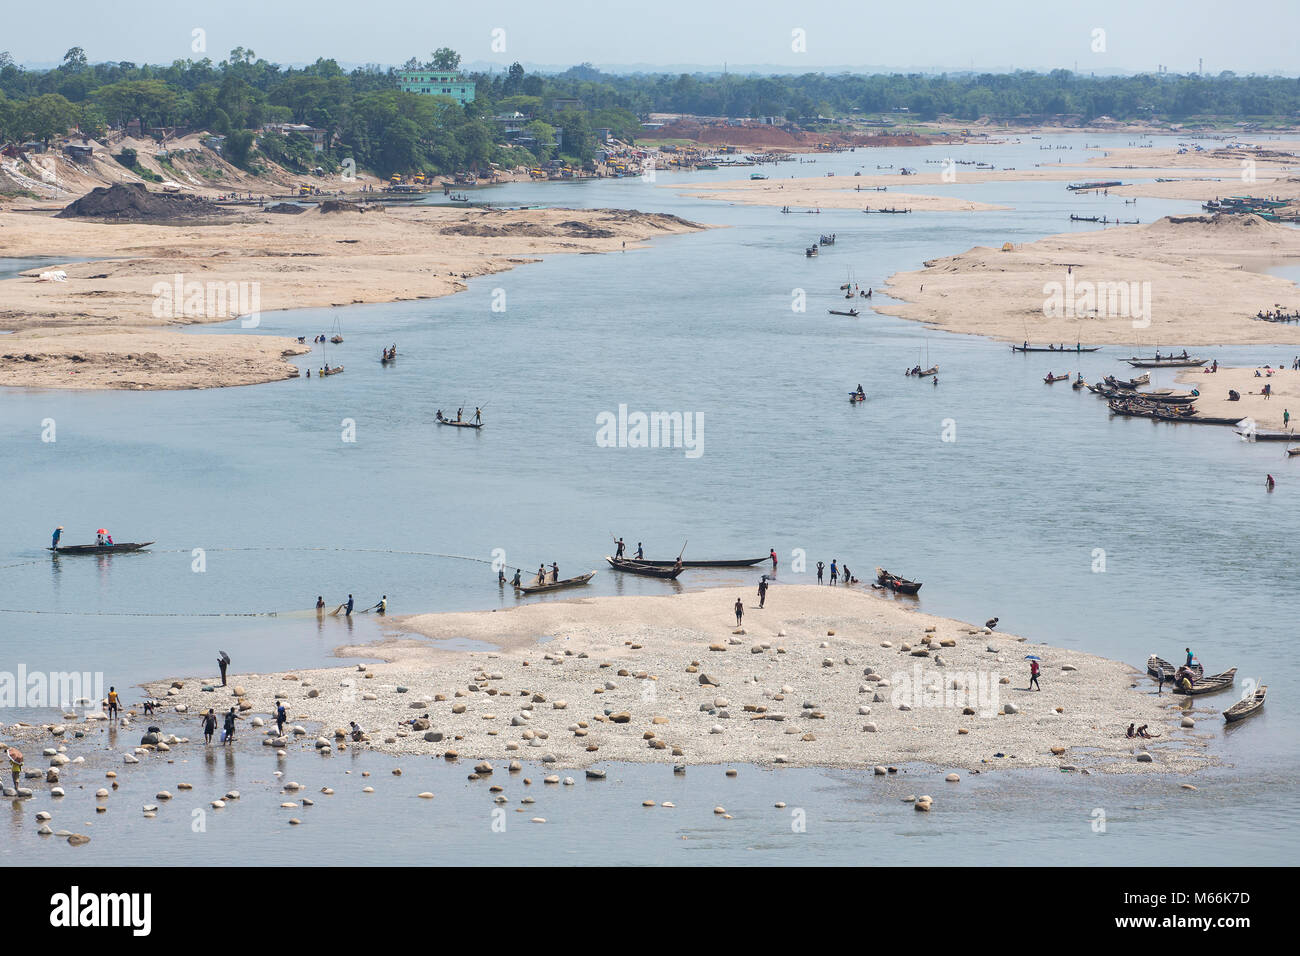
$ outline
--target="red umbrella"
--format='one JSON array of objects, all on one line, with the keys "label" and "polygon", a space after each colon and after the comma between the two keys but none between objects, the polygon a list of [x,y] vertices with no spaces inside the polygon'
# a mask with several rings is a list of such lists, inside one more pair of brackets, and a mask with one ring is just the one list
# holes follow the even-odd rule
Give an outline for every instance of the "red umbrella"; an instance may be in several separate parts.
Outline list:
[{"label": "red umbrella", "polygon": [[97,529],[96,533],[99,534],[107,534],[107,533],[106,529],[102,528],[98,529]]}]

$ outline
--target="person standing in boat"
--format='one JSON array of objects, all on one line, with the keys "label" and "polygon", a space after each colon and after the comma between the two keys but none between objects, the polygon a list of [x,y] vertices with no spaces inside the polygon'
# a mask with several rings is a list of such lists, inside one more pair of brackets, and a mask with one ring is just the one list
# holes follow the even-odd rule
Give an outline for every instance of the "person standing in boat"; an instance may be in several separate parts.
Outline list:
[{"label": "person standing in boat", "polygon": [[638,560],[643,560],[643,550],[642,543],[638,541],[638,546],[635,553],[635,558]]},{"label": "person standing in boat", "polygon": [[481,423],[481,407],[476,407],[475,411],[474,420],[476,424]]},{"label": "person standing in boat", "polygon": [[615,559],[622,559],[625,554],[625,544],[622,538],[620,537],[616,539],[616,550]]},{"label": "person standing in boat", "polygon": [[544,563],[539,565],[539,570],[537,574],[537,584],[542,585],[546,583],[546,571]]},{"label": "person standing in boat", "polygon": [[64,529],[63,526],[58,526],[54,531],[52,535],[52,541],[51,550],[57,550]]},{"label": "person standing in boat", "polygon": [[459,407],[457,413],[457,417],[456,421],[459,422],[463,421],[463,407]]},{"label": "person standing in boat", "polygon": [[557,562],[553,562],[551,568],[552,576],[553,574],[552,581],[557,583],[560,579]]}]

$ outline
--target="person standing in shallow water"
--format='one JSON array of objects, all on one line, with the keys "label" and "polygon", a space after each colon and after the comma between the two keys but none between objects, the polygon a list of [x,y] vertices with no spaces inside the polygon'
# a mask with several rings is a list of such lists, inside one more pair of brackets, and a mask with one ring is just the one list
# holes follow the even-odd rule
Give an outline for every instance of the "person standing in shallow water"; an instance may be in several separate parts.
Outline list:
[{"label": "person standing in shallow water", "polygon": [[740,627],[742,622],[744,609],[742,599],[738,598],[735,603],[734,608],[736,619],[736,623],[737,627]]},{"label": "person standing in shallow water", "polygon": [[288,715],[282,701],[277,706],[275,716],[277,724],[277,731],[279,736],[283,736],[283,728]]},{"label": "person standing in shallow water", "polygon": [[206,715],[203,718],[203,730],[205,741],[205,746],[209,746],[215,733],[217,724],[217,720],[214,709],[210,708]]},{"label": "person standing in shallow water", "polygon": [[228,746],[232,744],[235,736],[236,716],[235,708],[231,707],[224,719],[224,726],[225,736],[224,743]]},{"label": "person standing in shallow water", "polygon": [[816,566],[817,580],[817,584],[823,584],[824,567],[824,562],[818,561]]},{"label": "person standing in shallow water", "polygon": [[772,565],[772,570],[774,574],[777,569],[778,561],[777,554],[774,548],[770,550],[770,558]]}]

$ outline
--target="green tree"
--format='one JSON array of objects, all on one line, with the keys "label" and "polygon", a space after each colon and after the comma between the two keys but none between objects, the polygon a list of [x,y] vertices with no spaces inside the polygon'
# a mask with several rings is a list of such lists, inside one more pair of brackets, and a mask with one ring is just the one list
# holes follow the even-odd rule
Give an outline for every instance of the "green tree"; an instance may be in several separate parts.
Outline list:
[{"label": "green tree", "polygon": [[455,72],[460,68],[461,56],[455,51],[446,47],[436,49],[432,55],[431,65],[433,69],[446,72]]}]

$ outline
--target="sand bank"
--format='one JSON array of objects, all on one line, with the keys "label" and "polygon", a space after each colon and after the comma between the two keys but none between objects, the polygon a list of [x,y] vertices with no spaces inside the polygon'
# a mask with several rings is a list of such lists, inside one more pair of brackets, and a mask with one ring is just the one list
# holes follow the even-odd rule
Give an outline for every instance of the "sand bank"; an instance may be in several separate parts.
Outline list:
[{"label": "sand bank", "polygon": [[[1252,419],[1260,430],[1282,430],[1284,426],[1284,412],[1289,410],[1291,417],[1286,429],[1294,430],[1298,427],[1297,418],[1300,414],[1300,372],[1286,368],[1274,371],[1273,376],[1255,378],[1255,368],[1226,368],[1221,365],[1215,373],[1206,373],[1204,369],[1185,369],[1177,377],[1177,382],[1185,387],[1195,386],[1201,393],[1196,402],[1197,413],[1206,417],[1233,417]],[[1235,389],[1242,397],[1237,401],[1228,401],[1229,389]],[[1285,361],[1288,366],[1295,355],[1278,355],[1278,363]],[[1261,394],[1264,384],[1271,385],[1271,396],[1267,398]]]},{"label": "sand bank", "polygon": [[[877,296],[874,309],[950,331],[983,335],[1009,342],[1159,343],[1174,347],[1237,344],[1300,343],[1300,326],[1258,321],[1255,313],[1279,303],[1292,312],[1300,305],[1300,291],[1294,283],[1256,270],[1300,261],[1300,232],[1249,215],[1163,219],[1148,225],[1117,227],[1050,237],[1004,251],[998,246],[978,246],[960,254],[928,261],[922,270],[892,275],[883,291],[901,302],[893,305]],[[1116,285],[1127,284],[1122,297]]]},{"label": "sand bank", "polygon": [[[387,663],[269,675],[233,675],[251,716],[268,714],[277,694],[285,699],[291,722],[323,726],[326,740],[299,739],[293,747],[336,746],[334,731],[354,719],[367,731],[370,745],[385,752],[439,756],[452,751],[468,761],[540,760],[559,769],[612,760],[699,764],[725,761],[857,768],[914,761],[965,771],[1031,766],[1064,766],[1125,772],[1192,769],[1206,764],[1204,731],[1174,729],[1180,712],[1172,695],[1155,696],[1148,681],[1126,665],[923,614],[863,589],[777,585],[760,611],[751,588],[721,587],[662,597],[609,597],[533,603],[505,611],[414,616],[395,623],[419,635],[340,652],[384,657]],[[204,693],[202,680],[186,678],[167,704],[223,710],[235,703],[231,687]],[[1123,734],[1128,722],[1147,723],[1162,738],[1147,745],[1155,759],[1141,763],[1135,754],[1145,748]],[[1042,692],[1028,690],[1026,653],[1043,657]],[[446,649],[452,639],[489,642],[500,650],[467,652]],[[743,591],[746,608],[743,630],[737,629],[731,605]],[[399,723],[428,714],[428,730]],[[149,686],[154,695],[166,695],[169,680]]]},{"label": "sand bank", "polygon": [[[781,208],[787,206],[799,212],[812,208],[856,209],[905,208],[916,212],[983,211],[1009,208],[950,196],[922,194],[896,191],[901,183],[906,186],[919,185],[920,176],[906,178],[896,176],[834,177],[732,181],[708,184],[707,188],[681,190],[680,184],[672,186],[685,195],[702,199]],[[878,185],[888,186],[886,192],[868,188]],[[928,178],[936,182],[941,181],[937,175]],[[862,185],[862,192],[854,189]]]},{"label": "sand bank", "polygon": [[[464,289],[467,278],[503,271],[552,253],[613,251],[655,236],[693,231],[704,227],[672,216],[625,210],[473,210],[400,206],[366,212],[246,213],[228,221],[203,224],[108,224],[0,211],[0,232],[6,255],[18,257],[75,253],[109,260],[44,266],[28,275],[0,281],[0,327],[20,334],[0,337],[0,351],[16,357],[0,359],[0,384],[93,388],[186,388],[244,384],[290,377],[297,372],[279,356],[297,351],[295,340],[254,335],[183,336],[165,327],[228,320],[242,313],[255,292],[258,311],[396,301],[443,296]],[[177,274],[208,288],[240,290],[225,297],[225,310],[204,305],[195,310],[161,308],[156,286],[171,286]],[[37,281],[37,271],[65,270],[67,282]],[[123,331],[151,330],[154,339],[123,338]]]}]

